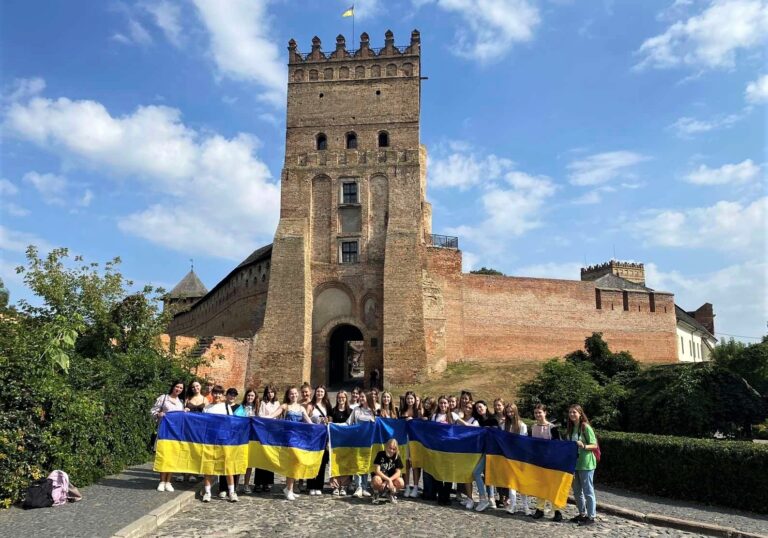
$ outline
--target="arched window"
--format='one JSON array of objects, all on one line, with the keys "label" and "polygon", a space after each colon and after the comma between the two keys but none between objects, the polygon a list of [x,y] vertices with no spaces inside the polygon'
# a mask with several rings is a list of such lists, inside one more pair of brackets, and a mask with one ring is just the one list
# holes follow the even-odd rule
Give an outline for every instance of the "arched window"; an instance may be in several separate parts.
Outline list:
[{"label": "arched window", "polygon": [[316,148],[318,151],[327,149],[327,138],[325,134],[323,133],[319,133],[316,137]]},{"label": "arched window", "polygon": [[357,137],[355,133],[351,132],[346,134],[346,148],[349,149],[357,149]]},{"label": "arched window", "polygon": [[381,131],[378,135],[378,146],[381,147],[389,147],[389,137],[387,132],[383,131]]}]

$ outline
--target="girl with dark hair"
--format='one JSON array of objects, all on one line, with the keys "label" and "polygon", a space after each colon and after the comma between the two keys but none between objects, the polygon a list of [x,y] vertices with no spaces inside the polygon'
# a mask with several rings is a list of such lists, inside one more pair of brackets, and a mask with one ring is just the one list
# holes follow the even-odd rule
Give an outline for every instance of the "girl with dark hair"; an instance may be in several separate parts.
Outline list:
[{"label": "girl with dark hair", "polygon": [[[478,490],[479,500],[475,510],[479,512],[483,511],[492,505],[495,509],[495,489],[492,485],[486,488],[484,481],[485,461],[485,457],[481,457],[473,472],[474,482]],[[498,422],[493,414],[489,414],[487,405],[482,399],[474,403],[473,416],[476,421],[478,426],[496,428],[498,427]],[[471,509],[474,503],[470,492],[469,498],[465,505],[467,509]]]},{"label": "girl with dark hair", "polygon": [[[560,436],[559,431],[557,426],[547,420],[547,409],[546,405],[539,403],[534,406],[534,415],[535,421],[529,431],[529,435],[536,438],[551,440],[559,440]],[[562,521],[562,513],[560,507],[556,507],[550,500],[536,498],[536,509],[533,515],[533,519],[540,519],[544,517],[545,504],[549,502],[553,505],[554,511],[553,521]]]},{"label": "girl with dark hair", "polygon": [[[299,402],[299,392],[297,386],[291,386],[286,389],[283,402],[269,418],[275,418],[280,417],[284,420],[295,422],[301,422],[312,423],[312,422],[305,408]],[[296,499],[293,491],[293,487],[296,479],[292,477],[286,477],[286,486],[283,491],[286,499],[292,501]]]},{"label": "girl with dark hair", "polygon": [[[332,411],[331,405],[327,395],[326,387],[323,385],[318,385],[315,389],[311,404],[309,408],[309,414],[313,423],[327,425],[330,421],[330,415]],[[319,471],[316,477],[307,481],[307,487],[309,490],[309,495],[322,495],[322,491],[324,483],[326,468],[328,462],[329,452],[326,445]]]},{"label": "girl with dark hair", "polygon": [[[242,402],[234,411],[234,416],[249,417],[257,416],[256,415],[259,403],[256,391],[252,388],[248,388],[245,392]],[[250,493],[253,491],[250,485],[250,479],[254,469],[249,467],[246,471],[243,484],[240,489],[240,493],[245,492]]]},{"label": "girl with dark hair", "polygon": [[[331,421],[334,423],[346,423],[350,415],[351,411],[349,407],[349,397],[346,391],[342,390],[336,394],[336,404],[332,410],[331,415]],[[332,492],[334,496],[343,496],[347,494],[346,487],[350,481],[350,476],[342,476],[340,477],[331,477],[329,483],[333,490]]]},{"label": "girl with dark hair", "polygon": [[[363,391],[359,391],[358,406],[352,410],[347,421],[348,425],[364,422],[375,422],[375,415],[373,411],[369,406],[369,396]],[[368,490],[369,482],[369,473],[359,475],[354,475],[355,490],[353,494],[356,498],[372,496]]]},{"label": "girl with dark hair", "polygon": [[[230,404],[226,401],[223,387],[216,385],[211,392],[214,402],[205,408],[204,413],[232,416],[233,412]],[[230,502],[238,502],[238,496],[235,490],[236,481],[234,475],[225,475],[223,478],[224,485],[220,479],[220,488],[219,497],[226,498],[228,493]],[[211,501],[212,475],[205,475],[204,480],[204,492],[202,501],[207,503]],[[226,485],[226,491],[222,486]]]},{"label": "girl with dark hair", "polygon": [[[430,421],[446,424],[455,424],[459,416],[450,411],[448,397],[442,394],[437,400],[437,409],[431,417]],[[450,495],[452,486],[452,482],[447,482],[434,480],[437,492],[437,501],[439,505],[447,506],[450,505]]]},{"label": "girl with dark hair", "polygon": [[197,380],[193,380],[189,385],[186,402],[185,403],[185,410],[192,412],[202,412],[208,403],[205,397],[202,393],[202,384]]},{"label": "girl with dark hair", "polygon": [[[405,485],[404,498],[418,498],[418,485],[421,472],[420,468],[413,467],[409,456],[406,460]],[[399,418],[406,420],[421,419],[421,414],[417,402],[416,394],[412,391],[407,391],[402,399],[401,406],[399,412]],[[412,477],[412,486],[408,484]]]},{"label": "girl with dark hair", "polygon": [[[273,413],[281,406],[277,395],[278,391],[276,385],[270,384],[265,386],[261,400],[258,409],[257,416],[263,418],[270,418]],[[274,472],[257,468],[254,471],[254,491],[260,490],[264,492],[270,492],[274,482]]]},{"label": "girl with dark hair", "polygon": [[578,458],[573,483],[574,495],[579,512],[579,514],[570,520],[584,526],[595,524],[596,508],[596,499],[593,482],[594,473],[597,463],[595,452],[598,448],[597,439],[594,432],[584,411],[580,405],[574,404],[569,409],[568,415],[569,419],[566,434],[566,439],[576,442],[578,447]]},{"label": "girl with dark hair", "polygon": [[[508,403],[504,409],[504,417],[503,428],[506,432],[521,435],[528,435],[528,428],[526,423],[521,420],[517,406],[513,403]],[[509,488],[507,501],[505,504],[507,512],[511,514],[515,514],[517,499],[517,491]],[[524,515],[529,515],[529,500],[527,495],[522,494],[523,508]]]},{"label": "girl with dark hair", "polygon": [[[167,393],[159,396],[151,409],[150,414],[158,424],[167,413],[174,412],[184,412],[184,401],[182,397],[184,390],[184,381],[178,380],[172,383]],[[159,491],[173,492],[174,489],[171,483],[172,473],[160,473],[160,482],[156,489]]]}]

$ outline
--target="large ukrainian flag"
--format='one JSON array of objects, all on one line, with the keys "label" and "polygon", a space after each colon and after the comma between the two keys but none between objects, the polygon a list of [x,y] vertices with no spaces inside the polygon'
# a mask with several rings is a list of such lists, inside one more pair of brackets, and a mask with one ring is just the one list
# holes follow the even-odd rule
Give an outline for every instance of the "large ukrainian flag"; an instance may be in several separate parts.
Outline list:
[{"label": "large ukrainian flag", "polygon": [[237,417],[199,413],[174,412],[166,414],[159,425],[154,466],[154,471],[215,475],[243,474],[247,466],[250,419],[243,417]]},{"label": "large ukrainian flag", "polygon": [[373,461],[377,453],[382,450],[389,439],[393,438],[397,439],[403,460],[408,440],[405,421],[393,419],[383,419],[379,418],[374,422],[365,422],[352,425],[330,424],[331,466],[331,476],[343,476],[369,473],[373,470]]},{"label": "large ukrainian flag", "polygon": [[447,482],[468,483],[472,482],[472,473],[483,454],[484,441],[486,428],[469,427],[458,425],[448,425],[430,421],[410,420],[407,428],[409,439],[410,458],[413,466],[422,468],[438,480]]},{"label": "large ukrainian flag", "polygon": [[570,441],[546,440],[523,436],[496,429],[489,429],[486,439],[486,484],[514,489],[524,494],[550,500],[557,507],[565,506],[576,466],[578,451],[576,443]]},{"label": "large ukrainian flag", "polygon": [[327,441],[327,431],[326,426],[280,420],[254,417],[250,419],[250,441],[248,445],[248,466],[271,471],[291,478],[304,479],[315,478],[319,471]]}]

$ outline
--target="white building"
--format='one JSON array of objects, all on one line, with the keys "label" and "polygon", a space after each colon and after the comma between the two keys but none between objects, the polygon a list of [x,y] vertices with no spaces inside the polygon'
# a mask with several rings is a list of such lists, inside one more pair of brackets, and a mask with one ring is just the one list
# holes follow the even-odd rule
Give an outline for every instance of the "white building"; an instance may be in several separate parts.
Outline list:
[{"label": "white building", "polygon": [[714,329],[711,311],[711,305],[709,305],[708,314],[709,329],[693,316],[704,309],[706,313],[706,305],[702,306],[698,311],[689,313],[676,305],[677,326],[676,330],[677,336],[677,346],[678,358],[680,362],[700,362],[710,360],[712,350],[718,341],[712,333]]}]

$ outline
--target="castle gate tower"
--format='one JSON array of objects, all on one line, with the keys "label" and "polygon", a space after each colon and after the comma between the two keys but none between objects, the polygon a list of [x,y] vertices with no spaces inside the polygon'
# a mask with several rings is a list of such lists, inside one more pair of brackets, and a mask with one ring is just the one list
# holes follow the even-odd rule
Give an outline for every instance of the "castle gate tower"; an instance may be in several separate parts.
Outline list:
[{"label": "castle gate tower", "polygon": [[302,54],[292,39],[289,44],[286,150],[281,179],[281,215],[273,245],[271,274],[264,324],[258,333],[249,362],[248,379],[260,385],[271,380],[282,384],[306,381],[336,385],[349,380],[351,366],[344,361],[356,353],[361,363],[357,371],[366,378],[375,367],[390,381],[401,375],[412,379],[426,363],[422,285],[425,233],[430,233],[430,207],[425,201],[426,181],[426,154],[419,141],[420,89],[420,35],[414,30],[408,46],[396,48],[392,32],[387,31],[383,49],[370,48],[368,34],[362,33],[359,50],[347,50],[344,37],[338,35],[334,52],[324,53],[319,38],[313,38],[311,52]]}]

